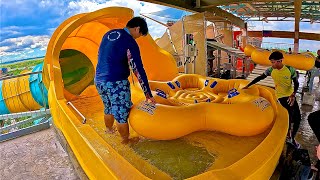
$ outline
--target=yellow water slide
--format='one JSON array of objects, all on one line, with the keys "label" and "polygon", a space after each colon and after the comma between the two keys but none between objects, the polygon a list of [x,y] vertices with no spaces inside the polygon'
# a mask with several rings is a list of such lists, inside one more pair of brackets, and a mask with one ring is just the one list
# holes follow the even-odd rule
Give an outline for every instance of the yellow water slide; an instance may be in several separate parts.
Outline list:
[{"label": "yellow water slide", "polygon": [[[138,128],[130,128],[130,135],[134,137],[157,128],[167,131],[169,127],[167,121],[179,116],[181,122],[175,121],[174,126],[188,122],[180,117],[186,117],[195,124],[201,116],[201,122],[209,125],[197,126],[197,129],[162,139],[176,139],[163,141],[143,139],[135,145],[129,146],[121,144],[121,139],[118,133],[106,135],[103,118],[103,104],[93,83],[93,79],[97,61],[98,48],[104,34],[111,29],[124,27],[134,14],[131,9],[120,7],[110,7],[93,12],[76,15],[63,22],[56,30],[52,36],[48,46],[44,64],[44,81],[48,91],[48,99],[54,124],[63,135],[86,175],[91,179],[222,179],[269,179],[275,168],[283,147],[288,127],[288,116],[285,109],[277,103],[272,89],[256,86],[243,93],[248,93],[248,102],[252,111],[267,117],[256,117],[261,127],[255,128],[256,124],[251,121],[248,128],[252,130],[247,136],[236,136],[238,132],[236,126],[243,126],[246,119],[240,111],[246,111],[246,107],[241,109],[241,100],[228,100],[228,90],[235,88],[241,89],[247,82],[242,80],[222,81],[194,75],[179,77],[176,64],[172,56],[158,47],[150,35],[137,39],[145,69],[151,84],[151,88],[159,103],[155,106],[165,114],[162,116],[158,114],[156,120],[161,122],[152,127],[145,125],[143,120],[148,121],[154,117],[145,116],[139,112],[139,106],[144,96],[138,84],[131,81],[133,110],[128,120]],[[178,104],[171,105],[155,93],[160,89],[166,92],[168,87],[172,88],[172,82],[179,91],[170,90],[170,98],[176,103],[180,101],[204,100],[204,94],[210,94],[206,97],[213,101],[225,102],[220,106],[207,106],[201,102],[194,105],[190,102],[185,109]],[[233,119],[229,119],[232,124],[227,122],[219,123],[219,117],[224,118],[226,112],[232,115],[232,107],[238,107],[239,115],[233,114]],[[206,115],[214,115],[212,122],[207,122],[205,117],[202,113]],[[220,131],[207,131],[216,130],[216,125],[226,128]],[[210,113],[210,107],[221,108],[222,112],[216,109]],[[161,139],[161,130],[159,134],[150,138]],[[179,98],[175,93],[187,97],[183,99]],[[195,94],[202,88],[203,94]],[[186,93],[191,93],[191,95],[182,95]],[[175,112],[170,114],[171,109]],[[83,123],[85,118],[87,123]]]},{"label": "yellow water slide", "polygon": [[45,87],[42,82],[42,75],[41,70],[42,72],[43,63],[42,63],[35,66],[32,71],[23,71],[22,74],[14,78],[6,78],[0,81],[0,115],[14,113],[30,111],[39,109],[42,107],[48,107],[47,93],[47,89]]}]

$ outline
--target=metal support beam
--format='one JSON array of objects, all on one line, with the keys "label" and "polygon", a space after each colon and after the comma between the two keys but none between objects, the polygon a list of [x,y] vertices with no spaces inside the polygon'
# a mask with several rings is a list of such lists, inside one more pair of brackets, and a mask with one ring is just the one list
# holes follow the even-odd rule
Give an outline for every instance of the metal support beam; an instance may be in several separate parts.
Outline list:
[{"label": "metal support beam", "polygon": [[[294,38],[295,34],[294,32],[284,31],[272,31],[272,33],[270,37],[285,38]],[[302,39],[309,40],[320,41],[320,34],[318,33],[311,33],[299,32],[299,38]],[[251,37],[261,37],[263,36],[262,31],[248,31],[248,36]]]},{"label": "metal support beam", "polygon": [[222,59],[221,55],[221,51],[222,50],[218,49],[217,65],[217,74],[219,79],[220,77],[220,71],[221,69],[220,70],[221,63],[221,59]]},{"label": "metal support beam", "polygon": [[[255,18],[244,16],[242,17],[247,21],[261,21],[261,19],[254,17]],[[285,22],[288,21],[292,22],[292,20],[285,18],[281,18],[283,19],[268,19],[269,23],[271,21],[281,21]],[[312,23],[310,22],[315,23],[320,23],[320,20],[311,20],[313,21],[309,20],[302,20],[299,22],[307,22]]]},{"label": "metal support beam", "polygon": [[245,28],[245,22],[240,18],[232,14],[217,7],[205,8],[196,8],[193,0],[186,0],[180,1],[182,0],[141,0],[141,1],[153,3],[162,5],[172,7],[179,9],[187,10],[193,12],[209,12],[213,13],[217,16],[223,17],[224,18],[240,28]]},{"label": "metal support beam", "polygon": [[302,4],[302,0],[295,0],[294,3],[295,19],[295,23],[294,40],[294,52],[297,53],[298,53],[299,49],[299,38],[300,24],[301,10]]},{"label": "metal support beam", "polygon": [[143,14],[139,14],[142,16],[156,22],[168,28],[169,26],[168,25],[154,19]]}]

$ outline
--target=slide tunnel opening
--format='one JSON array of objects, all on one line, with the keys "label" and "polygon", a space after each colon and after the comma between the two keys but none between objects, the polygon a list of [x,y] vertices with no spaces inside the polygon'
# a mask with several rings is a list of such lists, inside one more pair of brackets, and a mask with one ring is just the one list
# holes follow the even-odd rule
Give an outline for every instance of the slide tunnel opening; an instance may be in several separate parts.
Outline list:
[{"label": "slide tunnel opening", "polygon": [[79,95],[89,86],[94,84],[94,77],[95,73],[93,64],[87,56],[81,52],[76,50],[70,49],[65,49],[60,52],[59,61],[61,69],[62,77],[64,85],[65,90],[75,95]]}]

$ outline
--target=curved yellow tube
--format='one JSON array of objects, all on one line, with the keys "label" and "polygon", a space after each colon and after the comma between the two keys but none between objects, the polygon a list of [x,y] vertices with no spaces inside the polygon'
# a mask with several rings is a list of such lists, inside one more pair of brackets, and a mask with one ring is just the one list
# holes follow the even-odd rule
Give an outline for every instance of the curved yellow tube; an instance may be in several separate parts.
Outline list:
[{"label": "curved yellow tube", "polygon": [[24,112],[27,111],[40,109],[41,107],[34,99],[32,96],[29,85],[29,81],[30,75],[26,75],[28,76],[23,76],[16,78],[5,80],[3,82],[1,91],[4,101],[10,113]]},{"label": "curved yellow tube", "polygon": [[246,56],[251,56],[252,52],[256,49],[254,46],[250,45],[246,45],[244,49],[244,52]]},{"label": "curved yellow tube", "polygon": [[[314,56],[308,53],[296,54],[286,54],[285,52],[280,50],[283,54],[284,58],[283,64],[291,66],[297,69],[304,70],[309,70],[313,68],[315,63]],[[245,53],[250,56],[255,63],[263,65],[271,66],[271,63],[269,59],[270,54],[275,50],[270,51],[262,49],[258,49],[258,48],[253,49],[254,47],[248,44],[245,48]]]}]

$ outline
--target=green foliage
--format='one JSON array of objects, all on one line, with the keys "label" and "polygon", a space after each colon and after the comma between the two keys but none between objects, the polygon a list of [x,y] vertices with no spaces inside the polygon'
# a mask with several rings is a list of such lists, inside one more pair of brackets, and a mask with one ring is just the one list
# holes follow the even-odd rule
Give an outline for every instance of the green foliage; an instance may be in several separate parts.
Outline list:
[{"label": "green foliage", "polygon": [[[15,75],[13,76],[21,74],[21,72],[25,69],[14,69],[14,70],[7,72],[11,75]],[[29,70],[31,69],[26,69]]]},{"label": "green foliage", "polygon": [[42,58],[39,59],[29,60],[21,62],[14,63],[6,65],[6,67],[10,68],[11,69],[19,68],[24,67],[29,67],[34,66],[41,63],[41,61],[42,63],[44,59]]},{"label": "green foliage", "polygon": [[29,118],[31,118],[31,116],[25,116],[23,117],[15,118],[15,121],[18,122],[25,120]]},{"label": "green foliage", "polygon": [[[11,118],[4,120],[0,120],[1,123],[3,123],[2,126],[7,125],[11,125],[12,120],[14,119],[17,124],[18,122],[26,120],[32,117],[33,116],[23,116],[25,117]],[[18,126],[18,129],[21,129],[29,127],[33,125],[33,121],[32,121],[30,122],[29,122],[22,124]],[[4,134],[9,132],[7,129],[6,131],[2,131],[1,133]]]},{"label": "green foliage", "polygon": [[21,129],[29,127],[33,125],[33,124],[32,120],[31,122],[25,123],[18,126],[19,129]]},{"label": "green foliage", "polygon": [[14,63],[5,65],[5,67],[9,68],[9,72],[7,72],[11,75],[17,75],[22,74],[20,73],[24,70],[32,70],[33,67],[43,62],[44,59],[42,58],[39,59],[29,60],[21,62]]},{"label": "green foliage", "polygon": [[[19,129],[22,129],[33,125],[33,121],[30,122],[26,123],[25,123],[18,126]],[[31,118],[31,116],[25,116],[23,117],[15,118],[15,121],[18,122],[23,121],[27,119]]]}]

